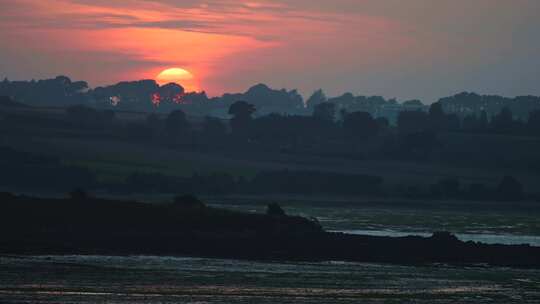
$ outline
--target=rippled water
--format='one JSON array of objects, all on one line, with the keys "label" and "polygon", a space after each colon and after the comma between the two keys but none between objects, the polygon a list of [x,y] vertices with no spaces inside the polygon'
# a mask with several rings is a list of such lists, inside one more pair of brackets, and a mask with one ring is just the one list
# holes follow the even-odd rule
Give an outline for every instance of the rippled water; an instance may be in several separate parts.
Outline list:
[{"label": "rippled water", "polygon": [[146,257],[51,256],[47,257],[0,257],[0,298],[2,303],[360,303],[540,303],[540,272],[536,270],[526,270],[499,268],[433,266],[417,267],[336,262],[316,263],[266,263],[246,261],[190,258]]}]

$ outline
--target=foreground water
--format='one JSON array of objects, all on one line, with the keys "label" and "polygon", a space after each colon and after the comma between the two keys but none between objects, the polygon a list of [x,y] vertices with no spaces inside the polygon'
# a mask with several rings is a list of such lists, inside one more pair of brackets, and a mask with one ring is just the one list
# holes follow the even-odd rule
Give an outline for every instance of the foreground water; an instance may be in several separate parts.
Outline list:
[{"label": "foreground water", "polygon": [[230,303],[463,303],[540,303],[540,270],[475,267],[453,267],[442,265],[435,265],[420,267],[335,262],[315,263],[267,263],[248,261],[209,259],[138,256],[130,257],[69,256],[40,256],[36,257],[0,257],[0,298],[2,303]]}]

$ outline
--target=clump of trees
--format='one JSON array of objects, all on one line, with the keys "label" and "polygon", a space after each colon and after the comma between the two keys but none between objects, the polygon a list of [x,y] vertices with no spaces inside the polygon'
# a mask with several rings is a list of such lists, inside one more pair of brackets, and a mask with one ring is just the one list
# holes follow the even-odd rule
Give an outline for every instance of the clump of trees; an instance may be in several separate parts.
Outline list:
[{"label": "clump of trees", "polygon": [[255,106],[244,101],[237,101],[230,106],[228,112],[232,117],[230,121],[231,130],[234,135],[238,137],[245,137],[249,136],[249,129],[251,125],[253,119],[252,115],[256,112]]},{"label": "clump of trees", "polygon": [[336,108],[335,104],[328,102],[318,103],[314,108],[313,115],[314,118],[322,121],[331,122],[333,123],[335,120],[336,112]]},{"label": "clump of trees", "polygon": [[[5,80],[0,85],[0,93],[8,95],[0,100],[0,105],[4,107],[24,106],[20,101],[34,100],[35,96],[25,95],[24,90],[34,90],[52,98],[58,98],[69,104],[63,117],[44,118],[37,115],[26,117],[16,111],[1,113],[0,126],[5,130],[17,129],[12,126],[45,126],[57,130],[77,128],[88,136],[107,136],[114,139],[138,141],[175,148],[213,151],[217,150],[236,155],[272,152],[284,157],[297,155],[343,159],[385,159],[415,161],[463,161],[451,153],[449,135],[464,134],[496,134],[495,140],[512,136],[540,136],[540,99],[531,97],[505,99],[467,94],[457,95],[449,99],[442,99],[428,107],[418,100],[411,100],[399,105],[396,100],[387,100],[378,96],[358,96],[348,93],[329,99],[322,90],[316,91],[308,100],[304,108],[297,92],[271,89],[260,84],[241,94],[227,94],[211,101],[203,94],[187,93],[180,85],[170,84],[161,87],[152,81],[127,82],[90,91],[84,82],[75,82],[66,77],[58,77],[52,80],[33,82],[13,82]],[[255,191],[283,191],[296,192],[365,194],[368,188],[377,191],[379,183],[373,180],[360,178],[353,182],[347,177],[316,173],[303,174],[287,172],[262,172],[249,182],[249,188]],[[127,185],[138,185],[154,191],[169,190],[179,186],[197,191],[220,193],[239,189],[243,185],[230,176],[200,176],[178,181],[167,177],[155,176],[155,181],[149,181],[147,176],[134,174],[128,180]],[[499,197],[515,198],[521,196],[518,184],[508,177],[499,190],[491,189],[481,184],[461,185],[452,180],[441,180],[430,187],[430,195],[437,197],[456,197],[485,198],[497,192]],[[116,97],[124,103],[140,103],[141,99],[156,98],[162,111],[165,104],[171,106],[167,112],[155,110],[144,119],[123,120],[116,117],[124,114],[113,110],[113,104],[106,108],[91,102],[90,97],[107,103],[116,102]],[[41,165],[35,176],[54,169],[74,180],[85,180],[95,184],[95,177],[82,169],[56,164],[49,167]],[[196,117],[191,115],[196,107],[203,113],[210,108],[219,108],[229,119],[210,116]],[[401,109],[395,118],[386,119],[384,109]],[[478,157],[464,157],[471,163],[486,158],[485,154]],[[279,103],[276,111],[268,113],[268,103]],[[288,114],[278,110],[289,106],[297,110]],[[20,183],[18,174],[14,173],[14,178],[6,183]],[[325,182],[329,178],[339,179],[341,185]],[[212,185],[203,189],[195,183]],[[409,189],[408,193],[416,193],[419,189]],[[76,99],[84,105],[70,103]],[[477,136],[461,136],[473,139]]]},{"label": "clump of trees", "polygon": [[[111,127],[116,120],[114,112],[108,110],[102,111],[82,106],[74,106],[67,109],[68,115],[74,124],[112,130],[116,129],[123,130],[123,135],[132,140],[151,141],[172,147],[178,147],[209,150],[219,148],[233,152],[249,150],[245,147],[265,148],[269,151],[290,154],[301,154],[326,157],[331,156],[352,159],[364,159],[369,158],[423,161],[432,161],[444,154],[446,143],[439,135],[453,133],[488,133],[510,135],[540,135],[540,110],[531,112],[526,124],[515,118],[509,108],[502,108],[500,113],[490,119],[485,111],[478,116],[470,114],[461,119],[456,113],[446,113],[442,102],[433,103],[426,112],[419,101],[409,101],[407,111],[401,111],[397,117],[395,126],[391,125],[388,119],[381,117],[376,118],[368,111],[349,111],[345,108],[339,108],[340,103],[327,99],[321,91],[313,96],[309,106],[313,109],[312,115],[291,115],[275,113],[260,116],[255,105],[245,101],[232,102],[228,108],[229,120],[208,116],[197,123],[181,109],[172,111],[166,115],[154,113],[149,114],[146,121],[129,122],[119,127]],[[383,102],[376,99],[366,99],[375,104]],[[339,99],[348,100],[355,97],[347,95]],[[442,156],[452,161],[452,156]]]}]

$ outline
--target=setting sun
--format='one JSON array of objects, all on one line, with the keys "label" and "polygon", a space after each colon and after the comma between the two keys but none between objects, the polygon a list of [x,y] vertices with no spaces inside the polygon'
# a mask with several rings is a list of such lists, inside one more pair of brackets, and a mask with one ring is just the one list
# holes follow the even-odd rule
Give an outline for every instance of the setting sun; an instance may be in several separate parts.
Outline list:
[{"label": "setting sun", "polygon": [[196,85],[195,78],[193,74],[187,70],[182,68],[170,68],[162,71],[156,77],[156,81],[161,85],[173,82],[181,85],[188,91],[194,91],[198,89],[198,86]]}]

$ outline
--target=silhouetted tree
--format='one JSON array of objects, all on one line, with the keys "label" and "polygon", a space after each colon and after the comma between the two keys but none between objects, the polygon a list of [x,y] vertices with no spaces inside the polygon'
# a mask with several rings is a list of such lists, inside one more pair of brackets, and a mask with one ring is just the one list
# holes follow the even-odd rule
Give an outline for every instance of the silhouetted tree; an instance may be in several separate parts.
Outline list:
[{"label": "silhouetted tree", "polygon": [[[123,82],[110,86],[102,87],[98,87],[88,93],[95,100],[102,106],[111,106],[111,104],[117,107],[149,111],[154,107],[158,106],[162,99],[162,98],[158,92],[160,87],[154,80],[139,80],[141,81]],[[111,101],[114,99],[113,104]]]},{"label": "silhouetted tree", "polygon": [[230,121],[231,127],[233,134],[240,135],[247,135],[249,126],[252,121],[252,116],[256,111],[255,106],[245,101],[237,101],[230,106],[228,113],[233,116]]},{"label": "silhouetted tree", "polygon": [[323,103],[318,104],[314,107],[313,116],[315,118],[323,121],[334,122],[336,113],[336,108],[334,103],[327,102],[323,102]]},{"label": "silhouetted tree", "polygon": [[379,128],[377,123],[368,112],[354,112],[346,115],[343,123],[343,127],[346,133],[351,137],[364,138],[372,137],[377,135]]},{"label": "silhouetted tree", "polygon": [[178,104],[182,103],[182,99],[185,93],[185,89],[181,86],[175,83],[169,83],[167,84],[162,86],[158,88],[157,93],[159,94],[162,103],[169,103]]},{"label": "silhouetted tree", "polygon": [[327,101],[327,98],[325,94],[322,89],[320,89],[316,91],[307,99],[306,104],[306,106],[309,108],[313,108],[317,105],[323,103]]},{"label": "silhouetted tree", "polygon": [[454,113],[450,114],[446,114],[443,109],[441,102],[436,102],[431,105],[428,112],[429,118],[429,127],[431,131],[443,131],[456,130],[460,129],[460,120],[458,116]]},{"label": "silhouetted tree", "polygon": [[243,94],[236,94],[231,97],[223,96],[227,99],[230,98],[234,98],[234,100],[244,100],[255,107],[260,115],[264,114],[277,113],[304,111],[304,102],[302,96],[295,90],[288,91],[286,90],[274,90],[263,84],[258,84],[248,89],[249,90]]}]

